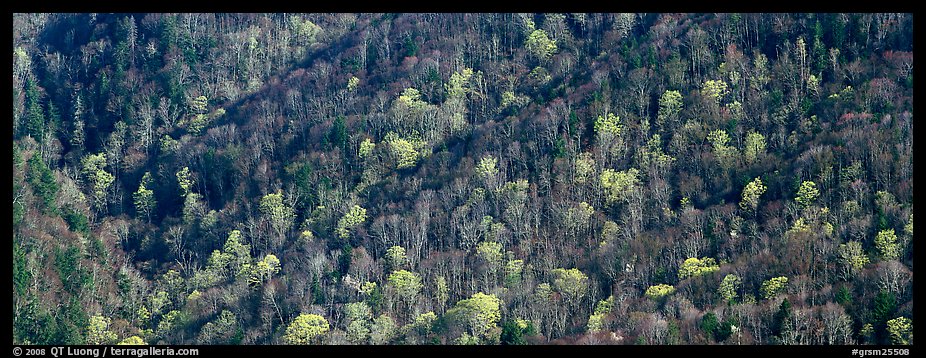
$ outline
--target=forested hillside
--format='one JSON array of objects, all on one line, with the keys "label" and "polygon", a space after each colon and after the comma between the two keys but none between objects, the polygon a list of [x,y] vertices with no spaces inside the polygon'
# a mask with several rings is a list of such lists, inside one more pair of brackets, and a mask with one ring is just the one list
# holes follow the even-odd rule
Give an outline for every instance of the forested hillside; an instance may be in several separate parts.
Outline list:
[{"label": "forested hillside", "polygon": [[913,344],[913,14],[130,14],[14,14],[12,67],[13,195],[13,343],[20,344]]}]

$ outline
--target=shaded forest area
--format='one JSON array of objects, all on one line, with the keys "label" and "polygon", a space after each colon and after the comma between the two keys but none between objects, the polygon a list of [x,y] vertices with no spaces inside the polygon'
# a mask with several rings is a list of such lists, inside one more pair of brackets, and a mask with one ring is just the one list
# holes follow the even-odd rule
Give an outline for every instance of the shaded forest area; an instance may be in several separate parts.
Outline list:
[{"label": "shaded forest area", "polygon": [[647,14],[14,14],[13,19],[13,343],[20,344],[912,344],[913,292],[913,14]]}]

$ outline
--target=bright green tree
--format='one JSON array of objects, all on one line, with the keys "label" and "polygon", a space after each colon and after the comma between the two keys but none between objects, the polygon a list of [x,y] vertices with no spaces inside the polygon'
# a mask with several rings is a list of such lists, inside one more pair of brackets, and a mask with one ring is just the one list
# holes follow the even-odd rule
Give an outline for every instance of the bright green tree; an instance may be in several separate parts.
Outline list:
[{"label": "bright green tree", "polygon": [[370,337],[371,328],[372,310],[366,302],[353,302],[345,305],[345,313],[347,321],[347,327],[346,332],[349,340],[355,344],[361,344],[367,342]]},{"label": "bright green tree", "polygon": [[727,274],[723,279],[718,289],[718,293],[725,302],[732,303],[738,298],[738,290],[742,283],[742,281],[740,277],[734,274]]},{"label": "bright green tree", "polygon": [[696,258],[689,258],[684,261],[680,267],[678,272],[679,280],[683,280],[691,277],[695,277],[715,272],[719,270],[719,266],[714,258],[704,257],[700,259]]},{"label": "bright green tree", "polygon": [[180,171],[176,173],[177,180],[182,192],[183,197],[187,196],[192,190],[192,188],[195,182],[190,171],[188,167],[183,167]]},{"label": "bright green tree", "polygon": [[813,181],[803,181],[800,186],[795,199],[801,206],[805,208],[810,206],[819,197],[820,193]]},{"label": "bright green tree", "polygon": [[702,89],[702,95],[712,100],[715,104],[719,104],[722,99],[728,92],[728,87],[726,82],[722,80],[708,80],[703,84]]},{"label": "bright green tree", "polygon": [[551,271],[551,273],[554,277],[553,286],[556,290],[564,295],[569,301],[574,303],[579,301],[587,292],[589,287],[589,280],[587,275],[575,268],[569,269],[558,268]]},{"label": "bright green tree", "polygon": [[772,278],[763,282],[760,288],[761,293],[765,299],[770,299],[776,296],[783,291],[784,291],[788,282],[788,278],[783,276]]},{"label": "bright green tree", "polygon": [[476,252],[477,252],[477,256],[487,263],[493,269],[497,268],[501,263],[504,257],[502,246],[500,243],[492,241],[483,241],[477,245]]},{"label": "bright green tree", "polygon": [[537,29],[531,32],[525,42],[525,46],[529,53],[540,61],[544,62],[548,61],[557,50],[557,47],[555,41],[551,39],[545,31],[541,29]]},{"label": "bright green tree", "polygon": [[844,268],[846,274],[849,275],[859,272],[869,263],[869,257],[865,254],[860,242],[856,241],[851,241],[845,244],[841,244],[838,249],[839,258]]},{"label": "bright green tree", "polygon": [[708,134],[707,139],[712,143],[714,155],[723,167],[728,168],[732,166],[736,158],[737,152],[735,147],[729,145],[730,137],[725,130],[717,129]]},{"label": "bright green tree", "polygon": [[488,181],[496,177],[498,173],[497,165],[498,161],[494,156],[488,155],[480,160],[475,169],[477,176],[484,181]]},{"label": "bright green tree", "polygon": [[365,222],[367,218],[367,210],[357,205],[353,205],[350,209],[338,222],[336,230],[337,233],[340,238],[345,239],[349,237],[351,230]]},{"label": "bright green tree", "polygon": [[295,218],[295,212],[292,206],[286,203],[281,192],[265,195],[260,201],[260,210],[263,215],[268,221],[279,237],[285,237],[286,233],[292,225]]},{"label": "bright green tree", "polygon": [[314,314],[300,314],[286,329],[283,340],[286,344],[295,345],[308,345],[316,342],[316,338],[328,332],[330,327],[328,321],[322,316]]},{"label": "bright green tree", "polygon": [[579,184],[584,184],[591,178],[594,173],[596,166],[592,154],[587,152],[583,152],[576,157],[574,166],[575,182]]},{"label": "bright green tree", "polygon": [[253,267],[249,281],[251,284],[258,285],[271,279],[273,275],[280,271],[280,261],[274,254],[267,254],[264,258],[256,263]]},{"label": "bright green tree", "polygon": [[117,338],[116,334],[109,330],[109,326],[111,322],[109,318],[97,315],[90,318],[86,333],[86,339],[88,344],[96,345],[113,343]]},{"label": "bright green tree", "polygon": [[887,322],[887,329],[892,343],[898,345],[913,345],[913,325],[911,319],[904,317],[899,317],[888,321]]},{"label": "bright green tree", "polygon": [[141,338],[135,335],[133,335],[117,343],[117,345],[147,345],[147,343]]},{"label": "bright green tree", "polygon": [[612,204],[616,203],[627,198],[630,193],[638,187],[639,183],[639,170],[635,168],[630,169],[618,172],[611,169],[605,169],[601,174],[600,181],[605,197],[607,203]]},{"label": "bright green tree", "polygon": [[605,329],[605,319],[613,307],[614,303],[614,297],[610,296],[608,299],[599,301],[593,313],[589,318],[587,325],[587,330],[589,333],[593,333],[601,331]]},{"label": "bright green tree", "polygon": [[386,256],[387,262],[389,266],[392,270],[401,269],[405,265],[407,261],[406,251],[403,247],[395,245],[386,250]]},{"label": "bright green tree", "polygon": [[384,140],[388,147],[395,161],[397,169],[402,169],[414,167],[421,158],[421,151],[427,143],[412,137],[401,137],[394,133],[390,132],[386,136]]},{"label": "bright green tree", "polygon": [[763,184],[760,177],[756,177],[754,180],[747,184],[742,193],[742,199],[739,205],[743,210],[747,210],[754,212],[757,208],[759,201],[759,197],[766,192],[767,188]]},{"label": "bright green tree", "polygon": [[766,140],[764,136],[757,132],[754,131],[747,134],[745,141],[744,154],[745,161],[750,164],[756,161],[760,155],[764,154],[766,150]]},{"label": "bright green tree", "polygon": [[133,195],[134,204],[137,212],[145,216],[150,221],[151,214],[152,214],[156,207],[156,202],[153,190],[147,188],[151,183],[151,179],[150,172],[146,172],[143,176],[137,191]]},{"label": "bright green tree", "polygon": [[664,125],[668,121],[673,120],[681,110],[683,105],[683,98],[680,92],[676,90],[666,90],[659,99],[659,107],[657,117],[657,121],[660,125]]},{"label": "bright green tree", "polygon": [[470,334],[474,337],[482,339],[487,342],[491,342],[498,341],[498,336],[501,334],[497,327],[501,317],[500,306],[501,308],[501,300],[494,295],[488,295],[478,291],[469,298],[457,302],[455,306],[447,312],[446,316],[452,321],[462,325],[467,328]]},{"label": "bright green tree", "polygon": [[399,298],[403,299],[406,302],[413,302],[419,293],[422,287],[421,279],[417,274],[406,270],[397,270],[390,274],[388,278],[388,285],[395,291]]},{"label": "bright green tree", "polygon": [[901,249],[894,229],[890,229],[888,230],[883,230],[878,233],[875,239],[875,245],[879,252],[882,259],[885,260],[895,260],[899,258],[901,253]]},{"label": "bright green tree", "polygon": [[104,169],[107,164],[107,159],[104,153],[86,155],[81,161],[83,174],[90,191],[94,206],[100,209],[104,208],[106,204],[106,192],[113,183],[116,178]]},{"label": "bright green tree", "polygon": [[660,299],[671,294],[675,292],[675,287],[667,284],[657,284],[659,285],[650,286],[645,292],[645,296],[651,299],[656,300]]},{"label": "bright green tree", "polygon": [[370,156],[377,145],[369,138],[365,138],[359,145],[358,156],[361,158],[366,158]]},{"label": "bright green tree", "polygon": [[594,124],[594,131],[600,135],[605,134],[612,136],[616,136],[620,135],[623,129],[623,125],[621,123],[621,118],[614,114],[609,112],[604,116],[599,116]]}]

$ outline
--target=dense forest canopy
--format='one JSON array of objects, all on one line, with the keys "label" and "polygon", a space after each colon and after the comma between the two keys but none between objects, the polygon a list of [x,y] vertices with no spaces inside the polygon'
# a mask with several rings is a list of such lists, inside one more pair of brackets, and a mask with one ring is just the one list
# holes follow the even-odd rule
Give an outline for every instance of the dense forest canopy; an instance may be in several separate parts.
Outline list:
[{"label": "dense forest canopy", "polygon": [[13,14],[13,343],[20,344],[913,344],[913,14],[133,14]]}]

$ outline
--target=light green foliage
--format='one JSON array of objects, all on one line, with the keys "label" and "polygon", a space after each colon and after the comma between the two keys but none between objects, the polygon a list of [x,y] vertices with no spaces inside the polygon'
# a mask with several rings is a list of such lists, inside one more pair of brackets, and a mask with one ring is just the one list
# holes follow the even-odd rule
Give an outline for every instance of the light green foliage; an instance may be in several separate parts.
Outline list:
[{"label": "light green foliage", "polygon": [[909,216],[908,223],[904,226],[904,230],[907,235],[912,238],[913,236],[913,215],[912,212]]},{"label": "light green foliage", "polygon": [[416,89],[411,87],[404,90],[397,100],[394,103],[394,108],[396,112],[402,114],[419,115],[428,107],[428,103],[421,99],[421,93]]},{"label": "light green foliage", "polygon": [[475,169],[476,174],[480,179],[488,181],[497,176],[498,172],[497,164],[498,160],[494,157],[490,155],[487,155],[480,160]]},{"label": "light green foliage", "polygon": [[347,90],[350,92],[354,92],[359,86],[360,80],[356,76],[352,76],[348,81],[347,86]]},{"label": "light green foliage", "polygon": [[318,35],[322,32],[322,28],[311,21],[307,19],[304,20],[295,15],[290,18],[290,27],[296,40],[303,45],[313,45],[317,40]]},{"label": "light green foliage", "polygon": [[684,261],[680,267],[678,272],[679,280],[683,280],[692,277],[696,277],[715,272],[719,270],[719,266],[714,258],[704,257],[700,259],[696,258],[689,258]]},{"label": "light green foliage", "polygon": [[656,300],[660,299],[669,295],[675,292],[675,287],[667,284],[660,284],[658,285],[650,286],[645,292],[645,296],[651,299]]},{"label": "light green foliage", "polygon": [[116,340],[117,338],[116,334],[109,330],[109,326],[111,322],[109,318],[97,315],[90,318],[88,327],[87,328],[86,337],[87,343],[93,345],[110,344]]},{"label": "light green foliage", "polygon": [[314,314],[300,314],[286,329],[283,340],[286,344],[295,345],[308,345],[314,343],[316,338],[328,332],[330,327],[328,322],[324,317]]},{"label": "light green foliage", "polygon": [[190,109],[192,113],[202,114],[206,113],[208,105],[208,100],[206,96],[201,95],[191,100],[190,105]]},{"label": "light green foliage", "polygon": [[734,100],[734,101],[730,103],[726,106],[730,114],[730,118],[736,120],[741,120],[745,118],[745,114],[742,103],[738,101]]},{"label": "light green foliage", "polygon": [[582,272],[576,268],[568,269],[558,268],[551,271],[551,273],[554,277],[553,286],[557,291],[561,293],[569,300],[574,303],[584,296],[588,290],[589,286],[589,278]]},{"label": "light green foliage", "polygon": [[737,152],[735,147],[728,145],[730,138],[726,131],[718,129],[708,133],[707,139],[712,143],[714,154],[723,167],[731,167],[736,157]]},{"label": "light green foliage", "polygon": [[813,181],[803,181],[800,186],[795,199],[802,207],[806,208],[813,204],[815,200],[819,197],[820,193]]},{"label": "light green foliage", "polygon": [[639,152],[641,167],[654,169],[661,172],[667,170],[669,167],[676,159],[663,151],[661,144],[661,136],[658,134],[654,134],[647,142],[646,146],[642,148]]},{"label": "light green foliage", "polygon": [[760,177],[756,177],[755,179],[746,185],[742,193],[742,199],[739,205],[743,210],[756,211],[759,201],[759,197],[766,192],[767,188],[763,184]]},{"label": "light green foliage", "polygon": [[601,331],[605,328],[605,319],[613,307],[614,303],[614,297],[610,296],[608,299],[600,301],[597,303],[594,313],[590,317],[587,324],[587,330],[589,333],[593,333]]},{"label": "light green foliage", "polygon": [[718,289],[718,293],[725,302],[732,303],[738,298],[738,291],[742,283],[741,277],[733,274],[727,274],[723,279]]},{"label": "light green foliage", "polygon": [[210,117],[204,114],[195,114],[189,120],[186,127],[189,133],[195,136],[201,135],[203,129],[207,127],[210,121]]},{"label": "light green foliage", "polygon": [[386,256],[387,262],[392,270],[403,268],[407,261],[406,251],[403,247],[399,246],[393,246],[387,249]]},{"label": "light green foliage", "polygon": [[620,135],[623,129],[620,117],[614,114],[609,112],[604,116],[599,116],[594,124],[594,131],[600,135],[607,134],[612,136],[616,136]]},{"label": "light green foliage", "polygon": [[888,321],[887,322],[887,330],[893,343],[897,345],[909,345],[913,344],[913,325],[911,319],[904,317],[899,317]]},{"label": "light green foliage", "polygon": [[760,288],[761,293],[765,299],[771,299],[776,296],[780,293],[785,289],[788,282],[788,278],[783,276],[775,277],[763,282]]},{"label": "light green foliage", "polygon": [[611,169],[605,169],[602,173],[600,177],[601,186],[604,191],[605,199],[608,204],[613,204],[622,200],[626,199],[630,192],[636,189],[639,183],[639,170],[635,168],[631,168],[627,170],[618,172]]},{"label": "light green foliage", "polygon": [[358,156],[361,158],[367,158],[372,153],[376,146],[376,145],[370,138],[366,138],[359,144]]},{"label": "light green foliage", "polygon": [[506,263],[505,269],[505,285],[508,287],[512,287],[521,283],[522,278],[522,274],[524,265],[524,260],[511,260]]},{"label": "light green foliage", "polygon": [[213,321],[207,323],[203,326],[197,339],[197,344],[230,344],[236,332],[239,328],[236,316],[231,312],[227,310],[222,310],[218,317]]},{"label": "light green foliage", "polygon": [[845,244],[841,244],[838,249],[839,258],[845,269],[847,274],[851,274],[859,272],[869,263],[869,258],[864,252],[861,243],[857,241],[851,241]]},{"label": "light green foliage", "polygon": [[702,95],[712,100],[714,103],[719,104],[722,99],[728,92],[728,86],[726,82],[722,80],[708,80],[703,84],[702,89]]},{"label": "light green foliage", "polygon": [[476,249],[477,256],[488,264],[491,270],[495,270],[501,263],[504,257],[502,246],[500,243],[492,241],[484,241],[479,243]]},{"label": "light green foliage", "polygon": [[186,324],[187,316],[182,312],[177,310],[173,310],[164,315],[164,316],[158,324],[156,332],[159,336],[164,337],[176,331],[181,327]]},{"label": "light green foliage", "polygon": [[373,294],[377,287],[377,283],[368,281],[361,284],[360,292],[361,292],[365,295],[369,296]]},{"label": "light green foliage", "polygon": [[346,316],[349,321],[364,320],[368,320],[372,319],[372,311],[368,304],[364,302],[353,302],[345,305],[345,312]]},{"label": "light green foliage", "polygon": [[821,79],[812,74],[811,73],[807,79],[807,90],[810,95],[815,96],[819,95],[820,89],[820,85]]},{"label": "light green foliage", "polygon": [[373,344],[378,345],[388,344],[393,340],[397,333],[397,325],[391,317],[384,315],[379,315],[373,322],[371,329],[371,340]]},{"label": "light green foliage", "polygon": [[147,345],[147,343],[141,338],[135,335],[128,337],[116,344],[119,345]]},{"label": "light green foliage", "polygon": [[184,205],[182,211],[182,215],[185,225],[192,225],[196,219],[201,218],[205,213],[205,203],[201,200],[202,196],[197,193],[189,193],[184,200]]},{"label": "light green foliage", "polygon": [[589,178],[591,178],[595,171],[596,165],[591,153],[583,152],[576,157],[574,167],[575,182],[579,184],[583,184],[587,182]]},{"label": "light green foliage", "polygon": [[407,302],[413,302],[419,293],[422,287],[421,279],[417,274],[406,270],[398,270],[390,274],[387,280],[389,285],[399,297]]},{"label": "light green foliage", "polygon": [[367,213],[366,209],[361,207],[358,205],[353,205],[349,211],[338,221],[336,232],[341,239],[347,239],[352,229],[364,223],[367,218]]},{"label": "light green foliage", "polygon": [[671,119],[676,117],[681,110],[683,105],[683,98],[680,92],[676,90],[666,90],[659,99],[659,106],[657,120],[660,124],[662,124]]},{"label": "light green foliage", "polygon": [[490,333],[494,336],[500,333],[497,329],[501,316],[500,310],[501,304],[501,300],[494,295],[488,295],[481,292],[477,292],[468,299],[461,300],[451,309],[447,312],[446,316],[452,321],[465,326],[474,337],[484,339],[488,341],[493,341],[498,340],[491,337],[487,337]]},{"label": "light green foliage", "polygon": [[437,276],[435,279],[436,292],[434,297],[438,305],[442,310],[446,304],[449,298],[450,291],[449,290],[449,286],[446,280],[443,276]]},{"label": "light green foliage", "polygon": [[760,155],[764,154],[766,150],[766,140],[764,136],[757,132],[753,131],[746,135],[745,141],[744,156],[746,162],[750,164],[756,161]]},{"label": "light green foliage", "polygon": [[398,136],[397,134],[391,132],[386,135],[385,140],[396,163],[396,168],[399,169],[414,167],[422,156],[420,151],[426,146],[425,142],[413,137],[406,138]]},{"label": "light green foliage", "polygon": [[292,225],[295,218],[295,212],[293,208],[285,202],[281,191],[276,193],[265,195],[260,201],[260,210],[264,217],[268,220],[275,231],[276,231],[282,238]]},{"label": "light green foliage", "polygon": [[223,247],[223,253],[231,256],[227,266],[233,276],[242,274],[247,266],[249,266],[252,259],[250,255],[250,246],[242,242],[241,233],[239,230],[234,230],[229,233],[229,235]]},{"label": "light green foliage", "polygon": [[371,327],[371,320],[373,316],[372,309],[364,302],[353,302],[345,305],[345,312],[347,320],[347,328],[346,332],[349,340],[357,345],[365,342],[369,339]]},{"label": "light green foliage", "polygon": [[160,150],[163,155],[175,153],[178,149],[180,147],[180,143],[169,135],[165,133],[160,139],[159,144],[160,142]]},{"label": "light green foliage", "polygon": [[806,218],[800,217],[795,222],[791,228],[785,232],[786,236],[790,237],[794,235],[803,233],[805,234],[810,232],[811,228],[810,223],[809,225],[808,221],[804,219]]},{"label": "light green foliage", "polygon": [[106,201],[106,192],[113,183],[116,178],[104,169],[107,164],[107,159],[105,153],[100,153],[86,156],[81,160],[83,174],[93,199],[94,206],[101,208],[105,207]]},{"label": "light green foliage", "polygon": [[248,282],[255,285],[261,284],[270,280],[272,276],[280,271],[280,261],[274,254],[267,254],[263,259],[259,261],[254,265]]},{"label": "light green foliage", "polygon": [[187,196],[191,191],[194,184],[194,180],[190,171],[188,167],[183,167],[180,171],[176,173],[177,180],[182,192],[182,196]]},{"label": "light green foliage", "polygon": [[474,71],[470,68],[465,68],[460,72],[456,72],[452,74],[448,82],[445,86],[448,99],[463,99],[471,91],[468,85]]},{"label": "light green foliage", "polygon": [[199,291],[194,289],[187,297],[186,300],[188,302],[193,302],[201,298],[202,298],[202,292]]},{"label": "light green foliage", "polygon": [[551,39],[545,31],[541,29],[536,29],[529,35],[525,42],[525,46],[529,53],[542,62],[548,61],[557,50],[557,47],[555,41]]},{"label": "light green foliage", "polygon": [[530,102],[530,98],[524,95],[518,95],[513,91],[504,91],[502,93],[500,102],[499,109],[504,109],[510,107],[515,109],[519,109],[525,106]]},{"label": "light green foliage", "polygon": [[899,258],[901,253],[901,248],[894,230],[893,228],[888,230],[883,230],[878,233],[875,239],[875,245],[880,254],[880,257],[884,260],[895,260]]},{"label": "light green foliage", "polygon": [[147,188],[147,186],[151,184],[151,179],[150,172],[145,172],[137,190],[133,195],[133,199],[136,210],[139,214],[149,217],[156,207],[156,203],[153,190]]}]

